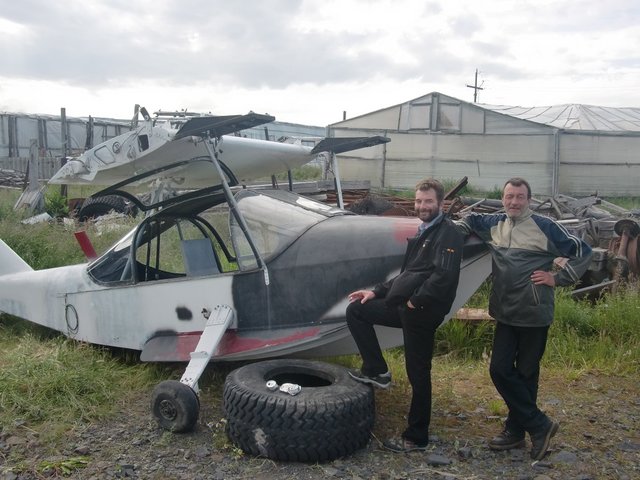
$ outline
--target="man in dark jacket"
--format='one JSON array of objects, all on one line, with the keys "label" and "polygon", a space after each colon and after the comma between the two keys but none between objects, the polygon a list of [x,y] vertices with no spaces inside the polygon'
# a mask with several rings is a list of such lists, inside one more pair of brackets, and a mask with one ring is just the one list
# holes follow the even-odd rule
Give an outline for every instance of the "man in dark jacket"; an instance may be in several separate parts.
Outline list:
[{"label": "man in dark jacket", "polygon": [[[504,184],[502,202],[506,213],[490,214],[471,214],[457,224],[464,234],[476,233],[486,242],[493,254],[492,289],[489,301],[489,312],[496,321],[490,368],[492,381],[508,407],[509,411],[503,432],[490,440],[489,447],[495,450],[507,450],[525,446],[525,432],[529,433],[532,445],[531,456],[534,460],[543,459],[550,441],[560,427],[537,407],[537,398],[540,364],[546,345],[548,330],[554,315],[554,286],[569,285],[578,281],[588,268],[591,257],[591,248],[584,242],[567,231],[562,225],[547,217],[535,214],[529,209],[531,189],[527,181],[521,178],[512,178]],[[560,271],[552,273],[554,260],[560,257],[568,259]]]},{"label": "man in dark jacket", "polygon": [[408,426],[400,438],[386,440],[383,445],[392,451],[401,452],[426,449],[429,439],[429,428],[431,412],[431,368],[435,331],[450,310],[455,297],[458,284],[463,246],[463,238],[452,221],[445,217],[442,211],[444,189],[441,183],[433,179],[426,179],[416,184],[415,201],[415,211],[422,222],[415,238],[408,239],[408,244],[400,274],[391,280],[377,285],[371,290],[358,290],[349,295],[350,303],[346,311],[347,323],[362,357],[361,371],[349,372],[354,379],[381,388],[388,388],[391,384],[391,376],[384,358],[373,325],[381,325],[403,329],[406,370],[412,389],[412,397],[408,420]]}]

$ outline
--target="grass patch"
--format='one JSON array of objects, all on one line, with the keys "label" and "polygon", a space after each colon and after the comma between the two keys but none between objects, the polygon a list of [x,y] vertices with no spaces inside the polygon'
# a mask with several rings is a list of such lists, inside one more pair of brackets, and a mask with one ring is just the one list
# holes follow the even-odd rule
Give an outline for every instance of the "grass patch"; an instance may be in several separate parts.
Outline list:
[{"label": "grass patch", "polygon": [[130,393],[150,386],[157,376],[154,368],[148,365],[142,365],[130,354],[113,355],[112,351],[70,340],[58,335],[51,335],[48,330],[32,326],[3,314],[0,318],[0,427],[7,432],[20,425],[39,430],[44,437],[54,437],[78,423],[88,422],[103,418],[118,408],[124,406]]},{"label": "grass patch", "polygon": [[[322,168],[318,166],[312,165],[303,165],[303,166],[295,168],[291,171],[292,180],[296,181],[317,180],[322,179]],[[283,172],[276,175],[276,178],[279,182],[288,181],[288,176],[287,172]]]},{"label": "grass patch", "polygon": [[138,221],[132,218],[121,218],[117,222],[105,223],[92,223],[80,224],[70,221],[66,223],[58,221],[41,222],[36,224],[23,224],[21,212],[15,212],[0,200],[0,238],[34,269],[44,269],[87,262],[74,236],[75,231],[84,230],[87,234],[98,254],[102,253],[134,226]]},{"label": "grass patch", "polygon": [[0,188],[0,220],[11,217],[15,217],[16,215],[13,208],[21,193],[20,189],[8,188]]},{"label": "grass patch", "polygon": [[435,342],[435,355],[447,355],[465,361],[482,359],[487,357],[491,348],[494,329],[494,323],[490,321],[468,322],[455,320],[451,320],[437,330]]},{"label": "grass patch", "polygon": [[615,293],[605,295],[594,304],[587,301],[573,301],[568,290],[560,289],[556,292],[556,309],[555,320],[551,327],[544,364],[569,369],[589,370],[618,375],[630,375],[640,373],[640,331],[636,322],[640,314],[640,297],[638,293],[638,285],[631,285],[626,288],[620,289]]},{"label": "grass patch", "polygon": [[622,208],[629,210],[640,209],[640,197],[610,197],[605,199],[609,202],[614,204]]},{"label": "grass patch", "polygon": [[[323,172],[322,168],[316,165],[308,164],[292,169],[291,172],[292,181],[309,181],[322,180]],[[282,172],[274,176],[280,185],[284,185],[288,180],[288,172]],[[262,177],[251,182],[253,183],[271,183],[271,177]]]}]

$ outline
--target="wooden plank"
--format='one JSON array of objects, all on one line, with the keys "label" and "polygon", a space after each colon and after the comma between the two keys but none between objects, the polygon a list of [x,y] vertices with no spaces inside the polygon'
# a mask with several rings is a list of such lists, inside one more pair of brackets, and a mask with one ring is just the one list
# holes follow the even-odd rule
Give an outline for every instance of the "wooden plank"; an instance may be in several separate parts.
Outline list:
[{"label": "wooden plank", "polygon": [[472,322],[491,321],[495,320],[491,317],[486,309],[476,308],[461,308],[451,317],[458,320]]}]

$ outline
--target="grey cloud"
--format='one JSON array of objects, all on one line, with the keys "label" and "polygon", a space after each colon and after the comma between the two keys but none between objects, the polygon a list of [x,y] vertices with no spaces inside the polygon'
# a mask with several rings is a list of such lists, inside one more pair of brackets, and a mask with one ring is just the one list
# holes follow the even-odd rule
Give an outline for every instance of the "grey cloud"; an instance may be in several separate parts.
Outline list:
[{"label": "grey cloud", "polygon": [[404,43],[405,48],[416,60],[413,65],[403,68],[403,75],[412,78],[421,78],[426,81],[435,82],[441,82],[452,76],[457,76],[466,72],[470,67],[464,59],[464,58],[448,48],[445,39],[437,33],[429,32],[424,31],[421,36],[409,39]]},{"label": "grey cloud", "polygon": [[[0,16],[28,26],[36,34],[30,43],[9,35],[0,44],[4,76],[39,78],[96,88],[106,85],[156,79],[164,84],[184,85],[193,82],[227,83],[237,87],[267,87],[278,89],[301,83],[322,84],[342,82],[365,82],[376,75],[399,80],[417,78],[436,83],[467,76],[477,67],[505,79],[520,79],[525,70],[509,52],[506,31],[504,42],[470,42],[468,52],[455,52],[448,46],[448,38],[430,28],[429,19],[442,13],[441,7],[435,3],[426,3],[416,14],[425,17],[425,29],[406,36],[399,52],[391,50],[374,52],[369,48],[377,34],[299,32],[295,24],[296,15],[300,14],[303,2],[289,0],[228,2],[199,0],[147,3],[117,0],[106,3],[89,3],[85,9],[70,9],[64,2],[25,1],[12,3],[0,12]],[[481,17],[471,14],[450,19],[449,25],[454,34],[469,37],[483,29]],[[198,52],[191,49],[191,38],[196,38],[203,50]],[[401,53],[409,54],[413,62],[400,62]],[[538,9],[537,23],[542,23],[542,12]],[[469,53],[474,57],[470,64]]]},{"label": "grey cloud", "polygon": [[449,20],[450,26],[454,34],[461,35],[466,37],[470,36],[479,31],[482,30],[482,23],[476,15],[468,14],[463,15]]},{"label": "grey cloud", "polygon": [[529,75],[519,68],[515,67],[510,63],[491,61],[484,61],[480,63],[479,69],[482,76],[486,75],[495,78],[499,78],[505,80],[518,80],[527,78]]},{"label": "grey cloud", "polygon": [[541,33],[547,32],[560,33],[587,33],[591,34],[604,31],[615,31],[628,27],[635,28],[637,24],[637,19],[640,14],[640,4],[626,0],[610,0],[606,2],[595,2],[591,0],[577,0],[536,5],[523,13],[527,18],[529,28],[533,28]]},{"label": "grey cloud", "polygon": [[[118,9],[111,3],[108,18],[95,14],[96,10],[78,11],[47,10],[48,22],[38,23],[38,19],[29,19],[37,35],[32,43],[26,44],[3,42],[0,51],[5,59],[4,74],[17,77],[36,77],[73,84],[88,84],[96,88],[108,82],[123,82],[159,78],[164,82],[185,84],[192,80],[226,81],[238,86],[283,88],[293,83],[309,82],[319,84],[330,82],[369,79],[375,71],[387,72],[390,76],[403,75],[402,69],[392,60],[394,52],[378,55],[366,52],[370,39],[365,35],[301,33],[293,28],[294,13],[301,3],[284,1],[277,2],[234,2],[219,8],[208,2],[188,2],[169,4],[163,12],[161,3],[154,11]],[[189,49],[189,35],[197,35],[204,51],[194,52]],[[347,53],[349,47],[361,52],[354,56]],[[132,25],[133,29],[123,30],[120,25]],[[65,19],[62,23],[54,21],[56,15]],[[12,14],[15,19],[22,18],[19,11]],[[20,51],[19,57],[11,53]]]},{"label": "grey cloud", "polygon": [[490,42],[475,41],[471,43],[470,48],[472,48],[474,55],[478,55],[485,56],[491,58],[502,57],[506,57],[513,58],[513,57],[509,50],[508,42]]}]

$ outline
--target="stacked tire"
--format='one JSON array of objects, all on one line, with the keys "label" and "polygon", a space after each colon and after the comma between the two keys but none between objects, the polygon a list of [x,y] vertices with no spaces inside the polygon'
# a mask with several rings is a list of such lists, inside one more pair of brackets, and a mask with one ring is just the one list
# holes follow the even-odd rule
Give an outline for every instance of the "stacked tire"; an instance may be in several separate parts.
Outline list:
[{"label": "stacked tire", "polygon": [[127,215],[135,216],[138,212],[136,207],[127,203],[123,197],[116,195],[104,195],[106,196],[94,197],[90,197],[85,200],[79,210],[77,215],[79,221],[87,221],[87,220],[108,214],[113,211]]},{"label": "stacked tire", "polygon": [[[243,366],[230,373],[225,382],[223,397],[223,406],[227,421],[227,433],[231,441],[247,453],[282,461],[316,462],[329,461],[355,452],[368,444],[375,417],[375,404],[372,387],[355,382],[344,367],[317,361],[287,359],[265,361]],[[301,391],[295,396],[277,389],[270,391],[265,384],[272,379],[278,384],[290,383],[301,386]]]}]

